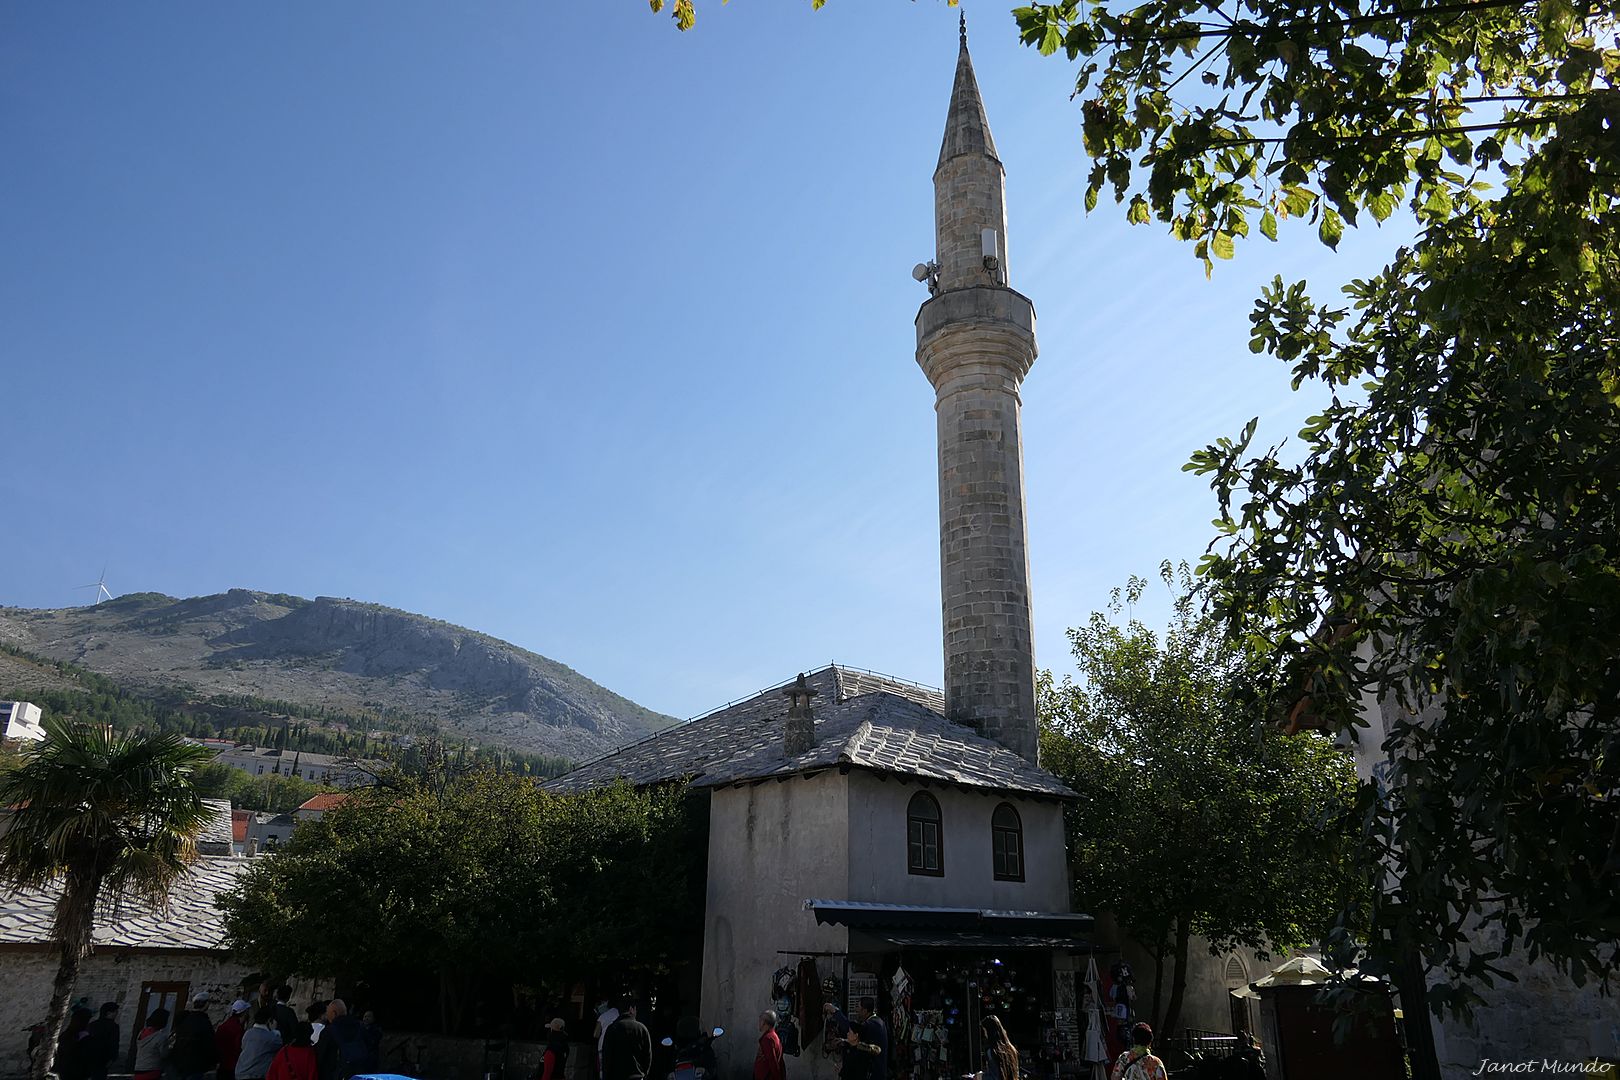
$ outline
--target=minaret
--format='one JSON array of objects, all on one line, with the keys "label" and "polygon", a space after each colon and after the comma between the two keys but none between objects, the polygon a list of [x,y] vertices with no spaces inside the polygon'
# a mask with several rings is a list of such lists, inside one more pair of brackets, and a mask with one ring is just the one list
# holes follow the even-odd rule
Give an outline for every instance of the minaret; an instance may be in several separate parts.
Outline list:
[{"label": "minaret", "polygon": [[1030,599],[1020,426],[1020,385],[1037,355],[1032,302],[1009,287],[1003,167],[997,156],[968,50],[964,18],[954,84],[939,161],[934,173],[937,258],[927,270],[932,295],[917,315],[917,360],[936,391],[940,485],[941,555],[946,707],[950,719],[976,728],[1033,762],[1038,760]]}]

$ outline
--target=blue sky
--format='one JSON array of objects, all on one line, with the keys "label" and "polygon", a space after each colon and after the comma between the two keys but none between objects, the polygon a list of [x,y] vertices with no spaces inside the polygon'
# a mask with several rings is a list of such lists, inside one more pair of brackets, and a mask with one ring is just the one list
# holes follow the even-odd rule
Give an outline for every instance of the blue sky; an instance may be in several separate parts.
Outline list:
[{"label": "blue sky", "polygon": [[[937,0],[835,0],[819,13],[791,0],[702,0],[697,29],[684,35],[635,0],[457,4],[356,0],[341,4],[0,5],[0,401],[8,432],[0,458],[0,603],[44,607],[83,602],[104,563],[113,592],[213,593],[233,586],[373,600],[471,626],[553,657],[653,708],[686,716],[833,659],[938,684],[941,670],[932,392],[914,362],[913,316],[925,293],[908,271],[932,254],[931,185],[956,53],[956,13]],[[1084,157],[1069,65],[1020,47],[1006,7],[969,4],[972,51],[1009,184],[1010,278],[1038,307],[1041,355],[1025,386],[1025,442],[1038,664],[1069,670],[1064,628],[1084,620],[1127,575],[1203,552],[1215,504],[1202,480],[1180,471],[1190,451],[1258,416],[1271,438],[1290,434],[1319,398],[1290,392],[1285,367],[1246,349],[1249,302],[1274,273],[1328,287],[1373,270],[1400,238],[1393,229],[1351,231],[1335,256],[1302,227],[1246,246],[1213,277],[1157,227],[1128,228],[1110,203],[1083,214]]]}]

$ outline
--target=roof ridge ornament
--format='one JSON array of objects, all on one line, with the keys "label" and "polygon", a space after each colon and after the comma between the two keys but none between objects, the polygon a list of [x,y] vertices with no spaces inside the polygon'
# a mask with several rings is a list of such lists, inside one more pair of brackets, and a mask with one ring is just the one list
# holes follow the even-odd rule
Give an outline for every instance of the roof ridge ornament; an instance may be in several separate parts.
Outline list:
[{"label": "roof ridge ornament", "polygon": [[959,8],[959,26],[960,44],[964,50],[967,46],[967,33],[965,19],[965,8]]}]

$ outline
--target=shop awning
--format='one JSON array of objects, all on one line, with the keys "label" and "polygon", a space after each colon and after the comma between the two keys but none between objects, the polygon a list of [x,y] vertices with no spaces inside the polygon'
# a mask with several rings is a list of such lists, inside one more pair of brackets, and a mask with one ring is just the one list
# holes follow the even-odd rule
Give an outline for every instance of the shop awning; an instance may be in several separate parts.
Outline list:
[{"label": "shop awning", "polygon": [[1075,949],[1090,949],[1086,943],[1075,938],[1035,935],[992,934],[967,932],[933,932],[879,931],[872,935],[903,949],[954,949],[996,951]]},{"label": "shop awning", "polygon": [[1042,938],[1053,940],[1066,946],[1076,944],[1077,936],[1092,929],[1095,920],[1083,914],[909,905],[811,899],[804,906],[813,913],[819,925],[842,925],[856,930],[877,931],[879,936],[893,940],[893,932],[943,934],[957,938],[966,935]]}]

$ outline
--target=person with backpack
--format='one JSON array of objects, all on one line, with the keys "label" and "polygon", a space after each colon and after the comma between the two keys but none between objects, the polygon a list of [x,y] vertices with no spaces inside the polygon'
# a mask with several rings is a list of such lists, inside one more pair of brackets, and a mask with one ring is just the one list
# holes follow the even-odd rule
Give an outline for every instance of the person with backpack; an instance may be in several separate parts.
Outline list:
[{"label": "person with backpack", "polygon": [[269,1067],[266,1080],[319,1080],[318,1052],[311,1043],[311,1024],[299,1022],[289,1042],[277,1051]]},{"label": "person with backpack", "polygon": [[216,1064],[218,1059],[214,1028],[206,1013],[210,997],[205,993],[198,993],[191,1002],[191,1008],[181,1013],[176,1020],[169,1060],[181,1080],[201,1080]]},{"label": "person with backpack", "polygon": [[346,1004],[340,999],[335,998],[327,1004],[326,1021],[315,1047],[319,1070],[319,1080],[346,1080],[355,1074],[370,1071],[375,1064],[368,1061],[369,1051],[365,1029],[358,1020],[348,1014]]},{"label": "person with backpack", "polygon": [[1131,1047],[1120,1054],[1113,1068],[1110,1080],[1169,1080],[1163,1061],[1150,1052],[1154,1034],[1149,1024],[1138,1022],[1131,1030]]}]

